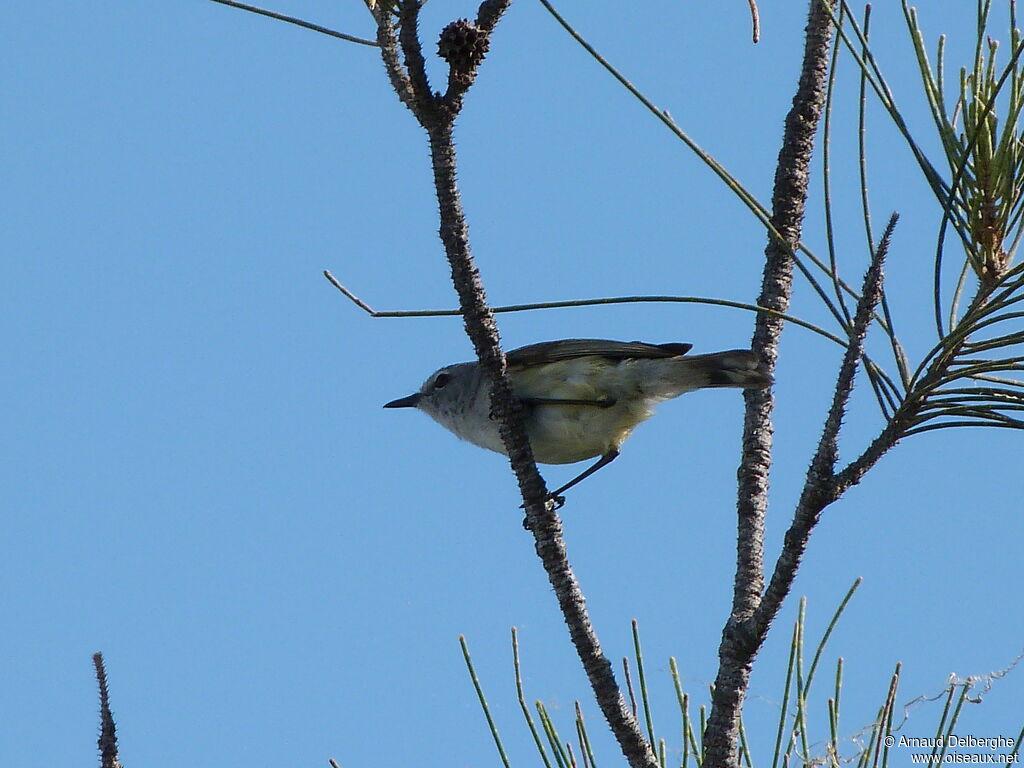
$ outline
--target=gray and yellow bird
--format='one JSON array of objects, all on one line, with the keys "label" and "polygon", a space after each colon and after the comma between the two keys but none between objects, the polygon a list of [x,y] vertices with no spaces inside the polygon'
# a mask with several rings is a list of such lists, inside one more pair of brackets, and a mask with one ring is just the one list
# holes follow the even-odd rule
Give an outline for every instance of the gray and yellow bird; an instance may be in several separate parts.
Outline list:
[{"label": "gray and yellow bird", "polygon": [[[686,355],[693,345],[682,343],[655,344],[594,339],[568,339],[527,345],[506,354],[508,376],[512,389],[524,405],[526,430],[536,461],[548,464],[569,464],[600,456],[594,465],[552,494],[554,498],[616,458],[634,428],[653,414],[655,404],[701,388],[766,388],[772,381],[752,350],[734,350],[702,355]],[[417,407],[459,437],[481,447],[505,454],[497,422],[490,417],[490,386],[477,361],[448,365],[431,374],[416,394],[386,403],[385,408]]]}]

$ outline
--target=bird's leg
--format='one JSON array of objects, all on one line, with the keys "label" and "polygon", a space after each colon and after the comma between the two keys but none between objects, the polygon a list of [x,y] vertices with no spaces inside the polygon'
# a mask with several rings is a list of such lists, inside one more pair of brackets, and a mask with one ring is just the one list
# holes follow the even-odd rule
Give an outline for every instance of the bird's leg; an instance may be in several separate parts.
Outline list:
[{"label": "bird's leg", "polygon": [[[591,399],[542,398],[529,396],[521,398],[521,402],[526,405],[535,407],[545,405],[569,405],[592,406],[602,408],[608,408],[616,405],[617,401],[613,399]],[[614,460],[619,454],[618,449],[613,449],[601,457],[596,463],[566,484],[548,496],[554,502],[556,510],[565,504],[565,498],[560,494],[574,486]],[[523,526],[528,529],[528,521],[524,519]]]},{"label": "bird's leg", "polygon": [[618,449],[612,449],[579,475],[555,491],[551,493],[550,497],[555,501],[557,507],[561,507],[564,503],[564,498],[562,494],[613,461],[619,454]]},{"label": "bird's leg", "polygon": [[[555,491],[549,494],[549,498],[555,503],[555,508],[558,509],[564,505],[566,499],[561,494],[570,488],[576,485],[600,469],[613,461],[619,454],[618,449],[613,449],[605,454],[594,464],[572,480]],[[528,517],[523,519],[523,528],[530,530]],[[525,507],[525,504],[520,507]]]}]

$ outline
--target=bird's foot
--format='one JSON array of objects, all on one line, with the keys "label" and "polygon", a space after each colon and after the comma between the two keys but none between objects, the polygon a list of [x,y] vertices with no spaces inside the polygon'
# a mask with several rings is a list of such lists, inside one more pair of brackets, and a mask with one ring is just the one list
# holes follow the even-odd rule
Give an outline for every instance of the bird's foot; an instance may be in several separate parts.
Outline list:
[{"label": "bird's foot", "polygon": [[[554,494],[550,494],[548,497],[548,501],[552,502],[555,510],[561,509],[564,505],[566,501],[565,496]],[[525,509],[525,503],[519,506],[520,509]],[[526,527],[525,520],[524,521],[524,527]]]}]

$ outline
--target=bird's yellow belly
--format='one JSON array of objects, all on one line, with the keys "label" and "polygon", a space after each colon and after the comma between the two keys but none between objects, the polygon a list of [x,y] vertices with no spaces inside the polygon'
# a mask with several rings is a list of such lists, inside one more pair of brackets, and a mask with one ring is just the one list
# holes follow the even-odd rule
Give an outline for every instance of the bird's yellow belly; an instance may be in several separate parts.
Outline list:
[{"label": "bird's yellow belly", "polygon": [[587,405],[566,405],[542,404],[534,406],[527,420],[527,432],[536,460],[548,464],[565,464],[577,462],[603,455],[614,449],[618,449],[636,426],[650,416],[650,411],[640,403],[634,401],[630,403],[621,403],[605,408]]}]

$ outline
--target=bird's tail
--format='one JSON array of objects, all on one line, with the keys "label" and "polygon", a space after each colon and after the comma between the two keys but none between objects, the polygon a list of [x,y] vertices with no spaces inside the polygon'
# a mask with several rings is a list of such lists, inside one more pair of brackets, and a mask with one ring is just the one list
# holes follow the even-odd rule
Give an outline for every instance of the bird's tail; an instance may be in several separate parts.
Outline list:
[{"label": "bird's tail", "polygon": [[[725,387],[749,389],[761,389],[771,385],[772,379],[761,360],[750,350],[740,349],[700,355],[685,355],[667,359],[643,361],[652,366],[659,365],[661,375],[654,376],[653,381],[657,382],[655,395],[666,398],[672,398],[696,389]],[[646,377],[648,382],[652,381],[651,377]]]},{"label": "bird's tail", "polygon": [[772,380],[763,364],[751,350],[732,350],[716,353],[683,357],[682,362],[688,364],[694,374],[705,377],[699,387],[732,387],[748,389],[759,389],[769,387]]}]

